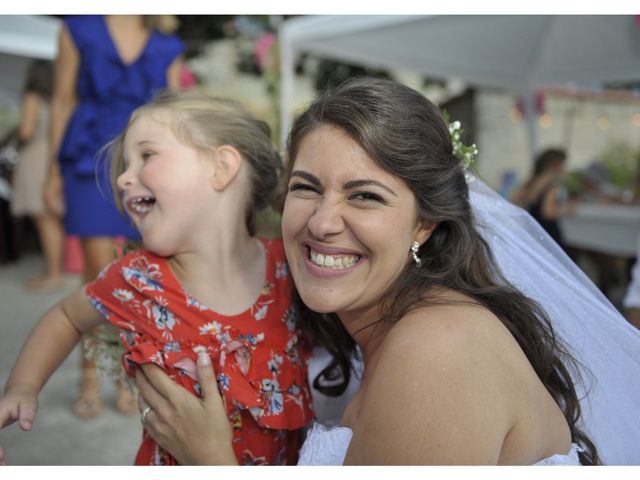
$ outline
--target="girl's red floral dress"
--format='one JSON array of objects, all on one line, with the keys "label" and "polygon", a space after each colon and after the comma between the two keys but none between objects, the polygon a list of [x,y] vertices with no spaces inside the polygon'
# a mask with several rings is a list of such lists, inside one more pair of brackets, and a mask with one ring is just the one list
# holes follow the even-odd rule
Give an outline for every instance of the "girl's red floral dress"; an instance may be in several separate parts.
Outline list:
[{"label": "girl's red floral dress", "polygon": [[[144,250],[131,252],[109,265],[86,289],[87,296],[96,309],[109,321],[121,329],[121,337],[126,349],[123,360],[125,369],[129,375],[135,376],[136,365],[150,362],[158,365],[178,383],[195,395],[200,395],[200,387],[194,378],[197,353],[204,350],[210,354],[225,403],[228,416],[234,430],[233,447],[240,464],[295,464],[302,439],[302,428],[312,420],[311,398],[307,380],[307,369],[311,354],[310,346],[301,338],[291,301],[292,287],[285,259],[282,241],[261,239],[267,251],[267,270],[265,283],[260,296],[250,308],[241,314],[229,316],[218,314],[201,304],[182,288],[168,266],[167,259]],[[142,443],[135,460],[136,465],[171,465],[177,463],[171,455],[158,446],[144,430]]]}]

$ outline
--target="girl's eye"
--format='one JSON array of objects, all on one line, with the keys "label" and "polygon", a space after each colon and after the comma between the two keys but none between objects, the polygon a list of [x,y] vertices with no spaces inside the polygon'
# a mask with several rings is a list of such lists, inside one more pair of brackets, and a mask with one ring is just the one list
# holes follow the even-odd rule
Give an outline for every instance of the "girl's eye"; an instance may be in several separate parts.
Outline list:
[{"label": "girl's eye", "polygon": [[371,192],[357,192],[352,194],[349,198],[353,200],[363,201],[370,202],[372,201],[384,204],[385,202],[383,198],[379,195],[375,193]]},{"label": "girl's eye", "polygon": [[303,183],[295,183],[289,186],[289,192],[299,191],[304,192],[308,192],[319,193],[319,189],[309,184]]},{"label": "girl's eye", "polygon": [[141,156],[143,160],[143,161],[147,161],[153,154],[153,152],[148,151],[144,151]]}]

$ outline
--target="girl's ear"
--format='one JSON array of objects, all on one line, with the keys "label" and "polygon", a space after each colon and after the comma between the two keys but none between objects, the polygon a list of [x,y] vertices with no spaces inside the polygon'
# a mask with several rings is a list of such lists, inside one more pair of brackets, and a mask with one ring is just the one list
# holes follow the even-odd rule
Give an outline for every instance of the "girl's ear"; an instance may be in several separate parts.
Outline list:
[{"label": "girl's ear", "polygon": [[213,153],[213,158],[214,166],[211,178],[212,185],[216,191],[223,191],[231,184],[240,170],[242,159],[240,152],[234,147],[229,145],[223,145],[215,149]]}]

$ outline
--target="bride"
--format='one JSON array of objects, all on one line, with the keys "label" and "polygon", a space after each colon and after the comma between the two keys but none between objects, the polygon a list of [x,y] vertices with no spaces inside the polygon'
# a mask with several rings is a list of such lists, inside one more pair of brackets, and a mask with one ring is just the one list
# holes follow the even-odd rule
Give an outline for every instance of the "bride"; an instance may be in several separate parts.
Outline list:
[{"label": "bride", "polygon": [[[346,384],[353,355],[359,350],[364,366],[361,384],[334,429],[314,424],[300,453],[300,464],[497,465],[634,463],[640,458],[640,429],[633,427],[640,398],[640,332],[632,328],[528,216],[500,198],[464,170],[454,151],[450,133],[438,109],[417,92],[392,81],[359,78],[321,96],[295,122],[289,138],[282,230],[289,266],[301,300],[299,318],[316,345],[325,347],[336,359],[323,373],[341,372]],[[141,408],[151,407],[144,424],[153,439],[186,464],[234,464],[229,423],[223,411],[209,360],[205,356],[198,362],[204,401],[186,395],[156,368],[144,365],[138,379]]]}]

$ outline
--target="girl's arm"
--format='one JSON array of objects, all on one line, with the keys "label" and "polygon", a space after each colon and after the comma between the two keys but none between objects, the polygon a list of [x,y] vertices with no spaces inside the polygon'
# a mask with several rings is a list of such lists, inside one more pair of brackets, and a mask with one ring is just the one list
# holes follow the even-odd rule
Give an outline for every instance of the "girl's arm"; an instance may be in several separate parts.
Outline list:
[{"label": "girl's arm", "polygon": [[35,133],[38,119],[38,104],[37,95],[32,92],[27,92],[23,98],[21,112],[20,123],[18,129],[18,138],[20,142],[24,143],[29,141]]},{"label": "girl's arm", "polygon": [[179,90],[181,81],[182,71],[184,61],[182,56],[178,56],[172,63],[167,70],[167,83],[168,89],[175,91]]},{"label": "girl's arm", "polygon": [[139,393],[139,406],[141,411],[148,407],[152,408],[145,418],[144,425],[146,430],[159,445],[166,450],[183,465],[238,465],[232,446],[232,431],[217,384],[210,359],[205,353],[198,356],[197,370],[203,398],[199,399],[174,382],[157,366],[148,364],[142,365],[136,376],[136,382]]},{"label": "girl's arm", "polygon": [[76,87],[76,82],[80,61],[79,54],[67,29],[64,25],[59,35],[58,56],[55,61],[53,90],[50,111],[49,134],[49,173],[48,180],[45,186],[45,200],[50,211],[58,216],[62,215],[63,206],[62,189],[62,180],[57,159],[57,154],[70,117],[77,104]]},{"label": "girl's arm", "polygon": [[71,294],[47,312],[32,330],[21,350],[5,386],[5,394],[0,400],[0,429],[17,420],[24,431],[31,429],[37,411],[37,396],[48,379],[77,344],[81,336],[102,322],[103,318],[87,300],[83,287]]}]

